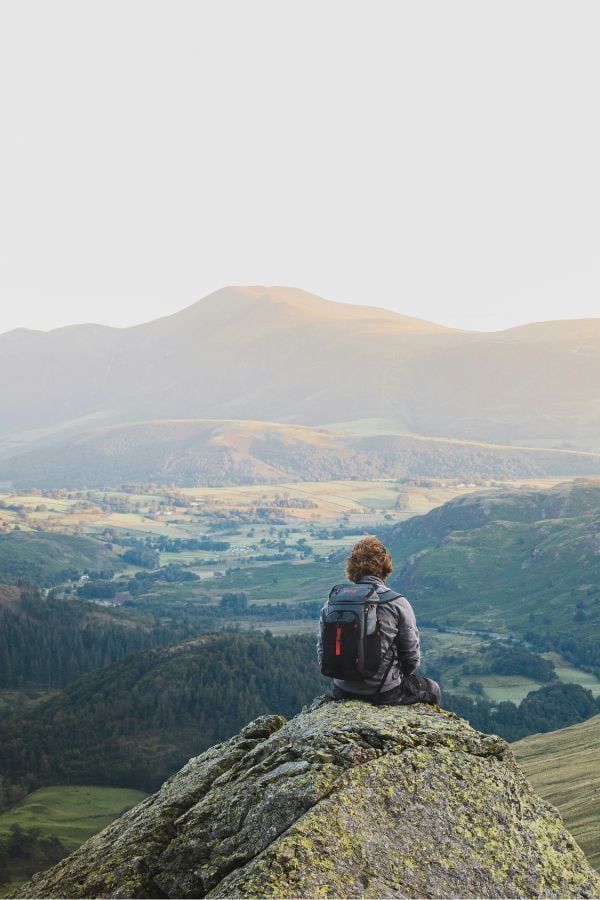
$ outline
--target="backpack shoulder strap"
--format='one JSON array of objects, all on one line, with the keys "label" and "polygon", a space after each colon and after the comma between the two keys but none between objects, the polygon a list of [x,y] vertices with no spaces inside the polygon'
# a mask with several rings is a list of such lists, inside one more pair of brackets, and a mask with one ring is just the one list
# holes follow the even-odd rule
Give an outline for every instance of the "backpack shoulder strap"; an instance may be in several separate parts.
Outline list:
[{"label": "backpack shoulder strap", "polygon": [[381,691],[391,669],[395,659],[395,655],[393,651],[393,643],[391,647],[392,651],[391,658],[388,665],[375,693],[377,696]]},{"label": "backpack shoulder strap", "polygon": [[402,597],[402,594],[389,589],[377,595],[380,603],[385,603]]}]

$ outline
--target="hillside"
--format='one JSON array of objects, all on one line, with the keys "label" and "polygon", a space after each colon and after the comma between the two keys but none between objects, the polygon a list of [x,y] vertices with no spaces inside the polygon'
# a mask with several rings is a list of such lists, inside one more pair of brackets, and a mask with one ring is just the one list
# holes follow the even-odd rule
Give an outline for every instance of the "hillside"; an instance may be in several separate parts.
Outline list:
[{"label": "hillside", "polygon": [[[329,683],[318,674],[314,631],[308,634],[273,637],[269,634],[228,631],[202,634],[171,645],[158,648],[130,655],[69,682],[63,690],[29,707],[13,707],[0,720],[0,809],[41,785],[64,784],[110,785],[152,790],[188,757],[233,734],[249,717],[279,709],[288,714],[294,713]],[[583,687],[554,682],[530,694],[518,707],[509,702],[493,706],[480,698],[476,702],[444,692],[444,706],[469,719],[474,726],[513,740],[535,731],[548,731],[588,718],[598,713],[599,705]],[[65,660],[77,659],[72,633],[64,636]],[[45,656],[32,653],[32,666],[42,666]],[[56,671],[59,676],[66,664],[59,655]],[[159,639],[153,632],[145,637],[158,645]],[[100,665],[93,652],[88,659]]]},{"label": "hillside", "polygon": [[131,655],[105,669],[90,672],[35,708],[12,711],[0,720],[0,769],[6,782],[24,785],[27,791],[45,784],[78,783],[154,789],[191,755],[234,733],[249,717],[279,709],[291,715],[321,690],[323,682],[317,668],[314,636],[275,638],[231,632],[197,637],[174,645]]},{"label": "hillside", "polygon": [[0,477],[17,489],[31,487],[54,488],[100,487],[125,483],[156,483],[179,486],[242,484],[346,479],[409,478],[430,477],[468,480],[479,479],[514,479],[600,474],[600,453],[520,448],[474,442],[428,438],[411,435],[365,435],[293,425],[248,421],[190,420],[164,420],[100,428],[71,439],[21,453],[15,457],[0,462]]},{"label": "hillside", "polygon": [[8,533],[0,534],[0,582],[9,583],[24,578],[48,588],[69,578],[77,578],[87,571],[101,571],[107,573],[112,573],[122,567],[119,557],[108,548],[106,543],[91,537],[43,532],[21,531],[14,530]]},{"label": "hillside", "polygon": [[383,535],[397,564],[392,583],[413,601],[420,621],[453,627],[525,636],[543,649],[561,649],[575,663],[600,667],[600,657],[595,641],[600,634],[600,518],[600,480],[579,480],[542,491],[523,490],[476,493],[450,502],[427,514],[401,523]]},{"label": "hillside", "polygon": [[425,706],[377,708],[356,702],[336,703],[319,700],[287,723],[279,714],[252,721],[236,736],[193,759],[155,794],[134,808],[59,864],[21,887],[13,896],[30,897],[470,897],[598,897],[600,880],[564,827],[555,809],[533,793],[502,739],[478,733],[449,713]]},{"label": "hillside", "polygon": [[19,329],[0,336],[0,453],[5,460],[35,446],[45,447],[106,425],[167,419],[236,419],[315,425],[361,420],[388,420],[391,432],[497,442],[598,449],[600,402],[595,387],[600,381],[600,319],[536,324],[495,333],[460,332],[376,308],[336,303],[288,287],[225,287],[176,314],[126,329],[82,324],[43,332]]},{"label": "hillside", "polygon": [[576,517],[596,513],[600,507],[600,479],[579,479],[572,482],[557,485],[547,490],[538,490],[525,488],[472,493],[454,499],[430,511],[426,515],[416,516],[394,527],[387,535],[388,542],[395,555],[403,560],[412,553],[440,546],[451,532],[474,530],[495,521],[530,523],[544,520]]},{"label": "hillside", "polygon": [[583,723],[547,734],[532,735],[512,745],[512,749],[520,766],[537,793],[558,808],[569,829],[585,852],[588,859],[596,868],[600,869],[600,804],[597,799],[600,792],[600,715]]},{"label": "hillside", "polygon": [[79,847],[83,842],[144,798],[143,792],[125,789],[91,786],[56,786],[37,790],[27,797],[15,808],[0,814],[0,897],[37,872],[47,868]]},{"label": "hillside", "polygon": [[62,687],[85,672],[109,665],[132,653],[165,643],[189,632],[185,625],[164,625],[152,616],[103,607],[76,599],[60,599],[44,596],[35,588],[29,586],[13,592],[3,591],[7,601],[0,605],[0,690],[31,688],[49,689]]}]

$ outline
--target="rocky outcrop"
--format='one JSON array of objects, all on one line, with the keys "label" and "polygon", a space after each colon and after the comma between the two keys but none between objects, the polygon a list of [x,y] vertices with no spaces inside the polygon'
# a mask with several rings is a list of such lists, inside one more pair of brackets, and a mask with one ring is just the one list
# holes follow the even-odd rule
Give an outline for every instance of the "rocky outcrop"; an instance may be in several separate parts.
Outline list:
[{"label": "rocky outcrop", "polygon": [[425,706],[377,708],[360,702],[334,703],[322,697],[288,723],[279,716],[261,717],[228,741],[191,760],[155,794],[139,804],[52,869],[35,877],[15,897],[434,897],[598,897],[600,880],[566,829],[556,810],[535,794],[516,765],[506,743],[498,737],[480,734],[451,713]]}]

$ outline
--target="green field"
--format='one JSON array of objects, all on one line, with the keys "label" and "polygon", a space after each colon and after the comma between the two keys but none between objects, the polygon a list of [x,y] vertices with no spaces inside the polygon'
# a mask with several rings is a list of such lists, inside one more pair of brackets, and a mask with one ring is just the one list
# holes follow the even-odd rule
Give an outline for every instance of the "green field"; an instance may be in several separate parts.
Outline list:
[{"label": "green field", "polygon": [[[114,534],[116,554],[107,553],[107,559],[121,573],[121,584],[139,568],[120,563],[121,539],[145,541],[149,536],[183,540],[208,536],[226,540],[231,546],[225,551],[188,550],[160,553],[160,565],[186,565],[203,580],[214,580],[214,596],[220,596],[218,578],[234,567],[260,570],[265,563],[255,557],[273,557],[273,562],[282,565],[277,552],[292,553],[298,563],[312,565],[317,559],[348,550],[360,535],[376,531],[383,525],[402,521],[414,514],[423,513],[461,493],[472,491],[476,486],[429,481],[426,486],[402,484],[391,478],[371,481],[291,482],[286,484],[177,489],[161,488],[159,492],[63,490],[26,493],[0,493],[0,525],[10,562],[6,573],[14,575],[14,541],[26,542],[28,578],[32,573],[43,588],[57,584],[55,569],[74,569],[81,575],[87,569],[108,568],[108,561],[96,562],[79,554],[63,560],[59,552],[66,543],[78,551],[88,545],[107,552],[107,535]],[[298,596],[285,571],[281,572],[280,589],[265,589],[263,599]],[[312,553],[304,559],[298,543],[304,540]],[[86,536],[104,539],[104,543],[86,542]],[[224,589],[241,589],[229,579]]]},{"label": "green field", "polygon": [[[0,815],[0,837],[8,834],[12,826],[16,825],[25,830],[36,829],[43,835],[58,838],[68,852],[72,852],[91,836],[106,827],[126,810],[140,802],[147,795],[139,790],[92,786],[54,786],[39,789],[29,795],[15,807]],[[20,883],[34,875],[31,860],[27,858],[9,867],[9,881],[0,886],[0,898],[10,894]]]},{"label": "green field", "polygon": [[16,824],[24,829],[37,828],[45,834],[56,836],[70,851],[79,846],[90,836],[101,830],[126,810],[141,801],[146,795],[142,791],[120,788],[89,786],[54,786],[40,789],[30,794],[15,807],[0,815],[0,833],[7,833],[12,825]]},{"label": "green field", "polygon": [[586,854],[591,864],[600,869],[600,727],[600,715],[581,723],[558,731],[531,736],[511,745],[520,766],[537,792],[560,810],[568,827]]},{"label": "green field", "polygon": [[[313,599],[313,588],[307,589],[316,562],[334,559],[335,573],[324,573],[325,581],[343,579],[343,557],[361,534],[379,532],[459,496],[471,494],[486,485],[459,484],[443,479],[411,484],[389,479],[368,481],[292,482],[283,484],[173,489],[118,491],[61,490],[20,494],[0,493],[0,528],[3,515],[7,531],[16,525],[31,536],[26,550],[30,558],[37,544],[83,541],[86,534],[105,539],[97,546],[106,550],[111,529],[115,538],[113,549],[120,555],[127,548],[118,542],[134,539],[143,541],[151,535],[183,540],[208,536],[228,541],[229,550],[214,552],[182,548],[182,552],[160,552],[160,565],[187,566],[200,577],[213,602],[226,590],[247,590],[252,601]],[[120,571],[119,590],[127,590],[126,582],[138,567],[121,563],[119,555],[114,554],[111,563]],[[44,570],[37,579],[44,588],[55,583],[46,570],[56,555],[48,551]],[[474,628],[491,627],[480,610],[466,619]],[[183,591],[165,590],[163,594],[175,600],[195,594],[189,583]],[[87,568],[103,568],[84,559],[71,561],[71,567],[82,573]],[[264,557],[271,557],[281,572],[266,577]],[[280,551],[294,555],[292,562],[305,568],[305,573],[277,557]],[[401,569],[405,553],[394,555],[397,573]],[[303,556],[300,541],[305,541],[311,553]],[[4,537],[14,540],[16,536],[9,533]],[[530,483],[541,486],[538,479]]]},{"label": "green field", "polygon": [[277,636],[288,635],[311,634],[315,636],[315,655],[316,650],[317,621],[309,619],[289,619],[282,621],[278,621],[266,618],[253,617],[252,619],[244,619],[234,620],[234,626],[243,630],[261,632],[269,631],[273,635]]},{"label": "green field", "polygon": [[[461,670],[462,659],[477,661],[481,647],[489,642],[483,637],[475,634],[468,634],[461,632],[445,631],[439,632],[434,629],[425,628],[421,630],[423,644],[426,649],[424,667],[426,671],[428,657],[434,662],[438,659],[443,659],[444,686],[448,691],[474,698],[479,694],[470,689],[470,683],[476,682],[482,685],[484,697],[495,703],[510,701],[518,705],[529,692],[537,690],[544,686],[541,682],[521,675],[481,674],[463,674]],[[594,697],[600,696],[600,680],[590,673],[569,665],[558,653],[549,652],[540,654],[553,663],[560,682],[578,684],[591,691]],[[454,654],[461,656],[461,661],[457,663],[451,662]]]},{"label": "green field", "polygon": [[[203,533],[208,525],[230,518],[230,524],[239,520],[239,513],[250,513],[258,507],[270,508],[286,519],[286,526],[296,526],[299,534],[306,535],[306,528],[313,523],[335,523],[343,517],[360,532],[382,524],[384,515],[391,516],[391,521],[402,521],[411,516],[421,514],[457,496],[485,488],[485,484],[457,484],[448,479],[428,480],[427,485],[399,484],[394,478],[369,481],[293,482],[273,485],[251,485],[176,489],[164,487],[159,493],[141,493],[112,490],[62,490],[31,493],[0,493],[0,526],[9,530],[17,524],[23,530],[38,529],[68,533],[98,533],[108,527],[143,537],[148,533],[163,534],[172,537],[190,537]],[[268,534],[268,526],[255,521],[256,539]],[[532,479],[531,484],[552,485],[557,479]],[[305,500],[309,505],[303,508],[294,504]]]},{"label": "green field", "polygon": [[600,682],[595,676],[590,673],[584,672],[567,665],[563,662],[562,664],[556,666],[555,670],[560,680],[564,682],[572,682],[577,683],[590,690],[595,698],[600,696]]},{"label": "green field", "polygon": [[511,701],[517,705],[532,691],[538,690],[544,685],[528,677],[517,675],[502,675],[490,674],[488,675],[477,675],[473,677],[483,685],[485,696],[493,702]]}]

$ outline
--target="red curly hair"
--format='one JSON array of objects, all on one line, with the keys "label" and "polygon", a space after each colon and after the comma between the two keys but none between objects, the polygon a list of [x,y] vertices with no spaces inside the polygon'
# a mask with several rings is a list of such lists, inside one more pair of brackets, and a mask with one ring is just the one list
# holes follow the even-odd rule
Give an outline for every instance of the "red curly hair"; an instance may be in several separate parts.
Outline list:
[{"label": "red curly hair", "polygon": [[384,582],[393,570],[391,557],[385,546],[375,536],[366,536],[355,544],[347,561],[346,572],[350,580],[356,583],[363,577],[369,575],[377,577]]}]

